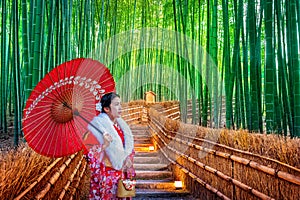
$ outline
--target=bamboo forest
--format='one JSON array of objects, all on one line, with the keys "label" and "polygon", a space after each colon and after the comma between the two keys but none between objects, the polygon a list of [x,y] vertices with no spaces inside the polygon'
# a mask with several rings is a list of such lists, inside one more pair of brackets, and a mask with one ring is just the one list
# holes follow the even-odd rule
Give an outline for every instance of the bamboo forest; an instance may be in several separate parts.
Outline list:
[{"label": "bamboo forest", "polygon": [[131,199],[135,200],[154,199],[178,200],[182,199],[197,200],[300,200],[300,0],[0,0],[0,6],[0,117],[0,199],[13,200],[38,199]]},{"label": "bamboo forest", "polygon": [[[142,99],[146,91],[154,91],[157,101],[168,101],[175,100],[180,102],[181,120],[186,122],[189,111],[192,115],[191,123],[213,128],[244,129],[254,132],[296,137],[300,136],[300,6],[299,0],[169,0],[165,1],[155,0],[55,0],[51,1],[35,0],[2,0],[0,4],[1,34],[1,80],[1,135],[6,134],[8,125],[14,124],[15,145],[22,136],[22,116],[26,100],[35,86],[49,71],[62,63],[77,58],[91,58],[99,61],[109,68],[116,82],[117,91],[125,102]],[[191,112],[187,108],[190,101],[192,106]],[[224,115],[225,121],[221,122],[221,115]]]}]

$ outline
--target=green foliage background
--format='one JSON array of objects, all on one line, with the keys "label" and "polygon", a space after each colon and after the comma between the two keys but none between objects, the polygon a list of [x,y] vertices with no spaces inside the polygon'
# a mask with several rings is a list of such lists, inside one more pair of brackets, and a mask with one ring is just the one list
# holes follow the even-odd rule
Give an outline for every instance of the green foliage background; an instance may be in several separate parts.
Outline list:
[{"label": "green foliage background", "polygon": [[[0,5],[1,57],[1,126],[3,135],[7,134],[8,116],[14,116],[15,134],[15,144],[22,135],[21,128],[22,111],[27,98],[34,87],[43,76],[56,66],[66,61],[79,57],[90,57],[104,63],[111,71],[118,85],[118,91],[125,102],[143,98],[145,92],[151,90],[157,93],[157,101],[179,100],[181,104],[182,121],[187,121],[188,107],[188,100],[192,100],[192,122],[205,126],[249,129],[251,131],[283,134],[293,136],[300,136],[300,8],[297,0],[182,0],[163,1],[155,0],[120,0],[116,1],[100,0],[56,0],[52,1],[34,0],[3,0]],[[220,121],[222,113],[226,113],[226,122]]]}]

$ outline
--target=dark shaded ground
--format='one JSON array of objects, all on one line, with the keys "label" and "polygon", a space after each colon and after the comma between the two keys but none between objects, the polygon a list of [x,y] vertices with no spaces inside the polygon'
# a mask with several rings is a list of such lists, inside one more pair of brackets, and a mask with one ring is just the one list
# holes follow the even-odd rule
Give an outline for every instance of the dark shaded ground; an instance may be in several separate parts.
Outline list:
[{"label": "dark shaded ground", "polygon": [[0,149],[8,149],[13,147],[14,145],[14,133],[13,126],[9,126],[11,127],[8,127],[8,129],[7,133],[4,133],[3,130],[0,130]]}]

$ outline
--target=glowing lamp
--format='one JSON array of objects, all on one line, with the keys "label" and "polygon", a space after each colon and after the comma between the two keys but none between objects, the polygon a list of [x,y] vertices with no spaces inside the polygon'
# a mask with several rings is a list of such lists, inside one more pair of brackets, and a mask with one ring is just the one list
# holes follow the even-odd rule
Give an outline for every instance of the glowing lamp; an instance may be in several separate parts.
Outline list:
[{"label": "glowing lamp", "polygon": [[180,189],[184,186],[183,185],[182,181],[175,181],[174,184],[176,189]]},{"label": "glowing lamp", "polygon": [[154,149],[154,146],[149,146],[149,151],[154,151],[155,147]]}]

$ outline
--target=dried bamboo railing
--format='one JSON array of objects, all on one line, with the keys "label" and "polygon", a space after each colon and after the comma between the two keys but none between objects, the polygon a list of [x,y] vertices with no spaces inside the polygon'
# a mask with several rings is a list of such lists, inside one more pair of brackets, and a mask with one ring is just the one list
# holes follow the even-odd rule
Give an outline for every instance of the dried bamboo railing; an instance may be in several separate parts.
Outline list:
[{"label": "dried bamboo railing", "polygon": [[[85,180],[87,172],[87,164],[81,152],[77,153],[68,157],[60,158],[55,159],[37,179],[27,187],[24,191],[14,198],[15,200],[28,199],[79,199],[76,195],[78,193],[87,193],[88,191],[78,191],[78,189],[82,184]],[[123,107],[123,116],[128,123],[141,120],[142,115],[142,111],[145,110],[144,102],[136,104],[134,101],[134,105],[128,104]],[[85,194],[81,194],[81,196],[85,196]],[[147,109],[146,114],[147,116]]]},{"label": "dried bamboo railing", "polygon": [[162,103],[146,103],[145,101],[141,100],[140,101],[136,101],[122,104],[122,117],[126,122],[130,123],[136,121],[143,121],[147,122],[148,120],[148,110],[153,107],[155,107],[160,113],[169,118],[175,120],[180,119],[180,109],[179,104],[177,101],[173,101]]},{"label": "dried bamboo railing", "polygon": [[31,190],[39,183],[40,183],[43,178],[49,173],[56,164],[62,160],[62,158],[57,158],[59,159],[55,159],[54,162],[52,162],[42,174],[32,183],[29,187],[16,197],[13,199],[18,200],[19,200],[23,197]]},{"label": "dried bamboo railing", "polygon": [[[281,180],[280,185],[285,183],[288,188],[292,183],[293,187],[293,190],[298,190],[299,195],[300,177],[282,170],[282,168],[289,171],[294,171],[295,174],[299,174],[299,169],[289,165],[270,158],[239,150],[201,138],[190,137],[189,134],[179,133],[172,130],[167,130],[165,124],[167,120],[163,119],[163,125],[159,120],[161,116],[157,118],[150,115],[149,118],[150,123],[149,125],[153,133],[153,137],[156,141],[157,144],[160,149],[167,157],[175,165],[191,177],[192,179],[197,181],[207,189],[210,188],[214,193],[218,192],[217,196],[222,199],[228,198],[224,193],[223,195],[221,189],[217,189],[211,184],[204,180],[201,180],[197,173],[193,173],[193,165],[197,169],[201,168],[207,172],[224,180],[226,183],[234,186],[230,196],[232,199],[236,198],[234,193],[237,187],[250,195],[250,198],[259,199],[274,199],[274,196],[281,200],[280,196],[284,196],[286,194],[277,194],[271,195],[275,192],[265,193],[258,190],[264,188],[255,188],[247,185],[247,182],[243,182],[231,176],[234,174],[238,173],[234,165],[240,164],[250,171],[253,170],[273,177],[270,181],[275,180]],[[193,152],[199,151],[204,152],[216,158],[218,157],[229,161],[232,165],[232,173],[227,174],[198,160],[189,155]],[[276,163],[276,168],[264,165],[252,159],[241,157],[242,155],[255,157],[271,162]],[[214,145],[212,146],[223,148],[232,152],[230,153],[225,152],[204,147],[194,142],[198,141],[210,143]],[[182,152],[181,149],[188,149],[188,155]],[[169,146],[170,142],[172,142],[172,147]],[[180,164],[181,161],[185,164]],[[178,150],[176,148],[180,146]],[[234,155],[236,153],[239,155]]]},{"label": "dried bamboo railing", "polygon": [[[28,199],[69,199],[73,197],[78,189],[79,183],[83,181],[83,176],[85,172],[87,164],[81,152],[79,152],[68,157],[55,159],[39,177],[26,189],[20,194],[14,198],[15,200]],[[82,191],[78,192],[82,194]]]},{"label": "dried bamboo railing", "polygon": [[168,155],[158,143],[157,145],[159,150],[160,148],[162,153],[173,165],[177,165],[184,173],[189,175],[192,178],[198,182],[203,186],[210,191],[215,194],[222,199],[226,200],[230,200],[230,198],[229,198],[215,188],[210,185],[198,177],[183,166],[178,164],[178,163],[168,156]]},{"label": "dried bamboo railing", "polygon": [[[156,129],[155,131],[152,126],[150,126],[153,132],[152,133],[156,135],[160,140],[163,144],[165,146],[171,151],[177,155],[186,159],[190,162],[195,164],[208,172],[212,173],[229,182],[231,182],[238,187],[239,187],[247,192],[251,193],[257,197],[261,199],[268,200],[272,200],[274,199],[252,188],[247,185],[240,182],[240,181],[236,180],[213,168],[204,164],[189,156],[169,146],[168,145],[161,136],[156,133]],[[175,161],[173,160],[174,162],[179,168],[184,169],[185,172],[194,179],[200,179],[200,177],[198,177],[183,166],[179,164]],[[211,188],[211,191],[217,194],[220,198],[225,199],[230,199],[227,197],[222,193],[213,187],[206,183],[204,184],[209,185],[209,188]],[[172,160],[171,159],[165,152],[164,155],[166,155],[168,160]],[[163,132],[165,135],[166,137],[166,133]],[[170,137],[168,138],[175,139],[171,137]],[[162,151],[164,151],[163,148]],[[160,127],[155,127],[158,128]]]},{"label": "dried bamboo railing", "polygon": [[[230,154],[206,148],[202,146],[197,145],[190,142],[189,141],[167,135],[165,128],[159,122],[154,119],[153,122],[152,120],[154,126],[159,129],[160,132],[164,134],[164,136],[171,140],[176,141],[182,144],[187,145],[197,150],[203,151],[217,156],[232,160],[233,161],[263,172],[270,175],[275,176],[291,183],[293,183],[300,186],[300,177],[298,176],[293,175],[286,172],[271,168],[267,166],[262,165],[252,160],[247,159]],[[299,172],[300,170],[294,167],[278,161],[275,161],[273,158],[272,161],[289,168],[295,170]],[[190,138],[182,134],[178,134],[183,137]],[[230,148],[234,151],[242,152],[242,151]],[[193,159],[193,163],[197,161]],[[266,158],[270,161],[272,159]],[[153,125],[149,127],[153,128]],[[216,142],[215,145],[219,145]],[[264,157],[260,156],[258,157],[262,158]],[[248,155],[248,152],[244,152],[247,153]]]},{"label": "dried bamboo railing", "polygon": [[[265,156],[260,155],[245,151],[237,149],[235,149],[231,147],[207,140],[206,140],[202,138],[198,138],[190,137],[190,136],[179,133],[176,133],[179,135],[184,137],[189,140],[194,140],[211,144],[211,145],[220,147],[224,149],[225,149],[238,153],[245,155],[247,155],[253,157],[259,158],[265,160],[270,161],[270,162],[278,164],[288,168],[294,171],[296,171],[300,173],[300,169],[297,168],[289,165],[285,163],[279,161]],[[188,144],[191,146],[189,142]],[[173,134],[175,134],[174,131]],[[171,132],[173,131],[168,131]],[[193,143],[192,146],[194,145]],[[198,148],[200,147],[195,147]]]},{"label": "dried bamboo railing", "polygon": [[56,171],[56,173],[50,178],[45,187],[45,188],[36,195],[36,199],[40,199],[44,198],[46,194],[50,191],[51,186],[55,184],[58,179],[64,172],[67,166],[69,166],[69,165],[75,156],[76,155],[71,155],[60,167],[58,171]]},{"label": "dried bamboo railing", "polygon": [[166,108],[165,107],[157,109],[158,113],[159,112],[168,118],[173,119],[175,120],[180,119],[180,109],[179,104],[175,104],[171,106]]},{"label": "dried bamboo railing", "polygon": [[75,169],[69,178],[68,182],[66,184],[62,190],[61,194],[60,194],[58,199],[61,199],[59,200],[63,199],[70,186],[74,179],[74,178],[77,174],[80,168],[80,167],[82,164],[84,157],[81,157],[81,158],[76,167],[75,168]]},{"label": "dried bamboo railing", "polygon": [[83,182],[80,180],[83,180],[84,175],[87,168],[87,165],[86,162],[80,174],[79,175],[78,179],[75,185],[75,186],[72,191],[71,194],[70,200],[74,199],[75,197],[75,193],[77,192],[77,188],[78,188],[80,183]]},{"label": "dried bamboo railing", "polygon": [[[180,114],[178,102],[172,102],[152,104],[147,104],[143,101],[138,102],[129,103],[123,107],[123,117],[128,123],[142,120],[145,114],[151,130],[153,134],[153,138],[157,146],[165,156],[172,164],[172,168],[176,176],[183,180],[188,188],[194,185],[197,191],[190,190],[197,196],[199,190],[199,186],[204,188],[220,199],[287,199],[291,198],[296,199],[300,199],[300,169],[274,159],[249,152],[233,148],[207,139],[194,137],[179,131],[175,127],[171,127],[167,123],[167,119],[173,118],[178,119]],[[68,158],[56,159],[30,186],[14,199],[32,199],[36,198],[51,199],[77,199],[80,192],[79,188],[85,180],[86,175],[87,164],[81,153]],[[266,191],[262,186],[250,185],[248,181],[241,178],[248,170],[250,174],[257,173],[260,178],[269,180],[271,189],[274,184],[282,190],[277,192],[271,191]],[[207,154],[208,160],[198,159],[196,152],[203,152]],[[159,117],[152,115],[150,110],[154,110],[160,109]],[[229,165],[224,170],[216,165],[219,161],[221,165]],[[291,192],[296,194],[292,197],[285,193],[287,190],[291,190]],[[213,149],[201,144],[208,144],[215,147]],[[183,146],[187,151],[180,151]]]},{"label": "dried bamboo railing", "polygon": [[143,105],[137,105],[139,106],[133,105],[134,106],[128,105],[124,105],[122,111],[122,118],[128,122],[129,123],[135,121],[140,121],[142,117],[142,114],[144,107]]},{"label": "dried bamboo railing", "polygon": [[61,165],[59,169],[50,179],[47,183],[45,188],[36,195],[37,200],[38,199],[42,199],[50,190],[51,186],[55,184],[55,183],[61,175],[62,174],[63,174],[67,166],[69,166],[69,165],[75,156],[76,155],[71,155],[68,160]]}]

